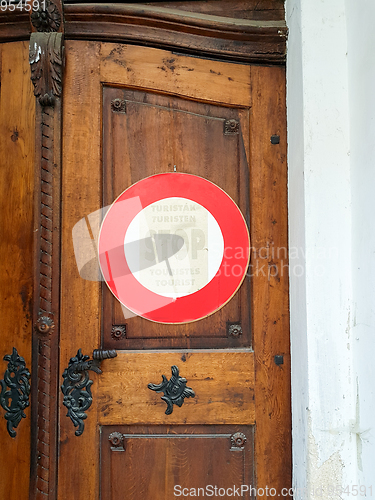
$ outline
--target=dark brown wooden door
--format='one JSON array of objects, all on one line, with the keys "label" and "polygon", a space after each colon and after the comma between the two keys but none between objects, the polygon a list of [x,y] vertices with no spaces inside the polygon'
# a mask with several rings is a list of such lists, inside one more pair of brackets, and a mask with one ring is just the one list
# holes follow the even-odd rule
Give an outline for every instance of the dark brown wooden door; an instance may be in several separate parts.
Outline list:
[{"label": "dark brown wooden door", "polygon": [[[62,371],[80,347],[88,355],[96,348],[117,349],[117,358],[102,361],[102,375],[92,375],[93,404],[88,411],[83,433],[78,438],[61,400],[60,426],[59,499],[169,500],[184,488],[197,488],[217,487],[227,491],[223,497],[230,498],[229,487],[245,485],[280,490],[290,485],[290,437],[287,258],[284,69],[276,67],[261,67],[221,62],[177,55],[161,50],[116,44],[89,42],[66,42],[67,73],[65,79],[63,128],[62,228],[60,365]],[[127,313],[102,282],[94,279],[95,263],[83,278],[79,272],[72,234],[78,222],[84,220],[90,237],[96,243],[100,223],[99,210],[111,204],[122,191],[143,178],[162,172],[172,172],[176,171],[204,177],[228,193],[241,209],[249,228],[252,248],[249,271],[240,289],[226,305],[209,317],[189,324],[175,325],[155,323]],[[196,394],[167,416],[161,395],[149,390],[148,383],[160,383],[163,375],[170,376],[174,364]],[[270,135],[280,135],[280,144],[271,144]],[[282,356],[283,364],[275,364],[275,356]]]}]

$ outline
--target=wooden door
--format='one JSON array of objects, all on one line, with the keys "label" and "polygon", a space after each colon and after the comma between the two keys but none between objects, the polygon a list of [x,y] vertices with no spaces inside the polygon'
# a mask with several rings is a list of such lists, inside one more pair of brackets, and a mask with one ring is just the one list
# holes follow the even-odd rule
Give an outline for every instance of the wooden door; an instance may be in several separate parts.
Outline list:
[{"label": "wooden door", "polygon": [[[101,376],[91,372],[93,405],[86,411],[83,432],[78,436],[60,397],[60,437],[58,499],[167,500],[179,495],[210,494],[209,487],[221,489],[217,496],[230,498],[233,486],[249,485],[263,489],[258,498],[271,498],[264,488],[274,488],[279,493],[290,486],[290,432],[286,192],[285,79],[284,68],[235,64],[173,54],[165,50],[110,43],[67,41],[63,120],[60,365],[62,372],[79,348],[85,356],[97,348],[117,350],[117,358],[103,360]],[[94,246],[100,227],[99,209],[110,205],[123,190],[147,176],[175,170],[206,178],[228,193],[241,209],[251,234],[251,262],[241,288],[225,306],[205,319],[182,325],[160,324],[126,313],[101,280],[95,279],[95,261],[84,276],[73,240],[74,229],[82,219]],[[160,395],[149,389],[148,383],[160,383],[164,374],[169,380],[174,365],[196,394],[166,416],[166,405]],[[242,498],[251,497],[244,487]]]}]

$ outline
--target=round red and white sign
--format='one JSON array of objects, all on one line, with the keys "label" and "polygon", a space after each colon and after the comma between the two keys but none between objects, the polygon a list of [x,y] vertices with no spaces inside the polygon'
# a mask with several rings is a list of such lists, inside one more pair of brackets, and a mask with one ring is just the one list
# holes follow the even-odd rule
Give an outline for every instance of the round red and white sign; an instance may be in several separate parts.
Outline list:
[{"label": "round red and white sign", "polygon": [[112,292],[123,305],[140,316],[156,322],[167,323],[185,323],[195,321],[214,313],[232,298],[243,281],[248,267],[250,248],[249,235],[245,221],[237,205],[223,190],[209,181],[194,175],[178,173],[164,173],[145,178],[123,192],[110,207],[103,221],[99,238],[99,261],[104,279]]}]

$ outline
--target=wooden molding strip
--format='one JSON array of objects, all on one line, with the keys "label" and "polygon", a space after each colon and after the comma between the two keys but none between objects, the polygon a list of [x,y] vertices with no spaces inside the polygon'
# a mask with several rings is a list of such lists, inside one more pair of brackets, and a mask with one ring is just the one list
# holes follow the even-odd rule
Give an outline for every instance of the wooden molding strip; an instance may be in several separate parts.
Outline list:
[{"label": "wooden molding strip", "polygon": [[[94,40],[114,42],[135,43],[196,55],[242,62],[252,62],[272,64],[281,64],[285,62],[287,29],[284,21],[255,21],[202,14],[161,7],[133,4],[95,3],[80,3],[64,5],[65,27],[65,39]],[[0,42],[29,37],[30,28],[12,13],[0,14]]]},{"label": "wooden molding strip", "polygon": [[193,13],[159,7],[154,7],[123,4],[76,4],[65,6],[65,34],[67,39],[85,39],[116,42],[140,43],[166,49],[211,57],[248,62],[283,63],[285,59],[286,41],[287,30],[284,21],[252,21]]},{"label": "wooden molding strip", "polygon": [[59,371],[59,301],[60,279],[60,204],[61,182],[61,104],[63,57],[63,34],[54,32],[35,32],[31,34],[29,56],[32,82],[37,103],[36,122],[35,211],[34,245],[35,257],[34,298],[33,320],[34,324],[33,345],[32,388],[32,423],[30,500],[39,500],[44,499],[55,500],[57,479],[57,431]]},{"label": "wooden molding strip", "polygon": [[29,40],[31,31],[29,13],[25,12],[16,11],[10,12],[5,11],[5,12],[0,11],[0,43],[16,41],[24,41]]}]

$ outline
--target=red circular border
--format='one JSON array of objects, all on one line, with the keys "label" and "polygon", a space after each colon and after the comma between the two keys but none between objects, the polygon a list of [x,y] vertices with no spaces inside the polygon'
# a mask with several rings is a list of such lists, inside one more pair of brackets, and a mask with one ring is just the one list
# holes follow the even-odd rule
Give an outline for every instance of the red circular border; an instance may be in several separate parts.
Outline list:
[{"label": "red circular border", "polygon": [[[112,292],[123,305],[140,316],[155,322],[166,323],[186,323],[196,321],[214,313],[229,301],[236,292],[244,279],[248,267],[250,250],[249,235],[245,221],[237,205],[221,188],[209,181],[195,175],[179,173],[164,173],[151,176],[140,181],[126,189],[112,204],[103,221],[99,237],[99,260],[104,279]],[[171,197],[179,197],[189,199],[205,207],[213,216],[219,225],[224,239],[224,255],[218,272],[208,284],[195,293],[174,299],[158,295],[142,286],[129,270],[125,257],[124,246],[125,235],[129,225],[138,212],[154,202]],[[239,276],[235,276],[234,269],[238,265],[243,271]],[[242,254],[234,259],[234,249],[238,255],[240,248]]]}]

